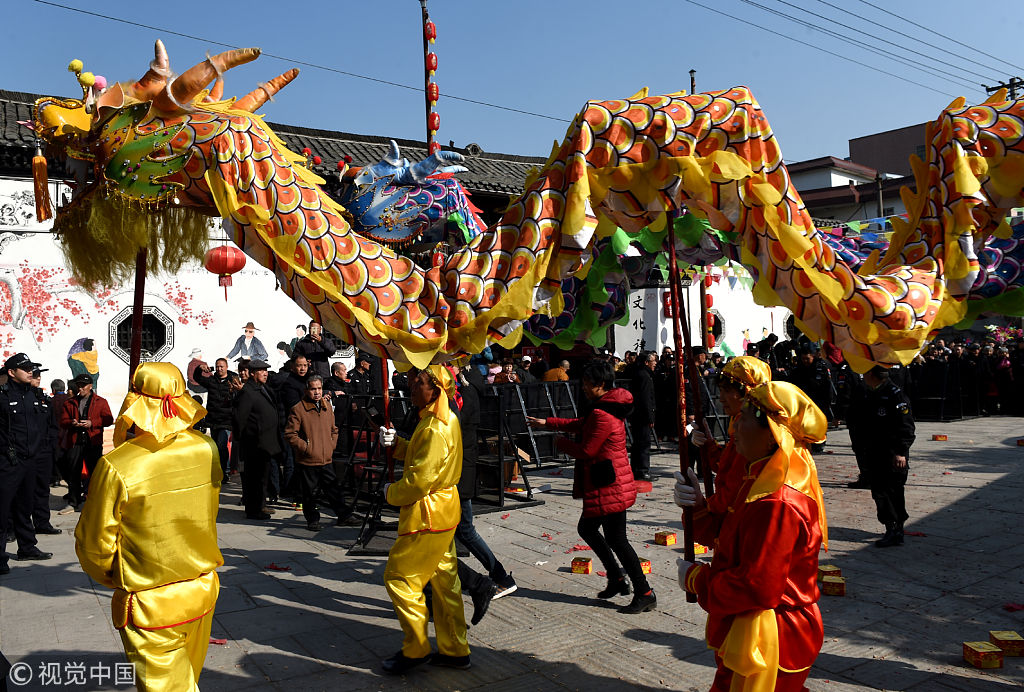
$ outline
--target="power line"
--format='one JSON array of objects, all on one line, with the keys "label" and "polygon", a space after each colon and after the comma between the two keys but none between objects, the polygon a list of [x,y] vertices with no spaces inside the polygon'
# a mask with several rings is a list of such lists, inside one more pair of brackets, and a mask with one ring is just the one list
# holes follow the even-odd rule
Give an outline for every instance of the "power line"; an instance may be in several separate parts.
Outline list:
[{"label": "power line", "polygon": [[[898,31],[881,23],[824,0],[815,0],[818,2],[855,17],[865,22],[885,29],[892,33],[897,34],[903,37],[928,46],[941,52],[946,52],[946,48],[929,42],[919,38],[909,36]],[[961,55],[960,58],[966,61],[988,70],[999,72],[1000,70],[971,58]],[[971,73],[976,75],[979,73]]]},{"label": "power line", "polygon": [[[811,15],[838,25],[862,35],[881,41],[897,48],[947,66],[959,71],[985,79],[989,78],[984,75],[961,67],[952,63],[905,46],[879,37],[833,19],[824,15],[816,13],[812,11],[785,0],[775,0],[781,4],[789,6]],[[821,0],[817,0],[833,7],[835,6]]]},{"label": "power line", "polygon": [[[947,71],[935,68],[915,60],[897,54],[882,48],[858,44],[860,48],[895,60],[907,66],[930,75],[940,77],[944,76],[957,80],[963,85],[969,88],[976,88],[976,85],[962,78]],[[857,41],[852,37],[774,9],[750,0],[739,0],[744,3],[758,8],[764,11],[795,23],[845,41]]]},{"label": "power line", "polygon": [[735,16],[692,0],[683,0],[686,2],[706,10],[733,20],[767,32],[821,52],[825,53],[860,66],[915,85],[936,93],[955,98],[957,95],[946,92],[885,70],[829,50],[816,45],[793,37],[781,32],[770,29],[761,25]]},{"label": "power line", "polygon": [[[133,21],[44,0],[31,0],[32,2],[127,25],[159,32],[213,45],[234,49],[243,47],[151,25]],[[347,71],[307,61],[261,51],[263,56],[346,76],[423,93],[423,87],[404,84]],[[445,93],[440,96],[454,100],[565,123],[572,122],[568,119],[534,112]]]},{"label": "power line", "polygon": [[867,5],[886,14],[906,22],[914,26],[961,46],[977,52],[985,56],[1003,63],[1012,67],[1018,70],[1024,70],[1023,68],[998,57],[985,52],[975,46],[969,45],[925,26],[889,11],[866,0],[858,0],[863,4]]}]

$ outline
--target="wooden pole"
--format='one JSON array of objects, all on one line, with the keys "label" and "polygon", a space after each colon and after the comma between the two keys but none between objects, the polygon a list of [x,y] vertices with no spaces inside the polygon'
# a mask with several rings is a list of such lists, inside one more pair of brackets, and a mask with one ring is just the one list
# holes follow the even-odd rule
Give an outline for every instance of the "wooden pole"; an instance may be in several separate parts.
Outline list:
[{"label": "wooden pole", "polygon": [[[680,292],[680,277],[676,254],[676,238],[674,230],[674,223],[679,211],[673,209],[667,212],[670,283],[670,298],[672,306],[673,335],[678,397],[677,433],[679,457],[679,470],[685,476],[689,467],[689,452],[685,428],[686,405],[685,382],[683,371],[682,353],[684,342],[681,333],[682,302]],[[682,519],[684,539],[684,556],[687,561],[694,562],[695,558],[693,518],[693,509],[688,507],[683,509]],[[686,602],[697,602],[696,594],[686,592]]]},{"label": "wooden pole", "polygon": [[[694,387],[692,406],[696,424],[703,420],[703,404],[700,387],[703,379],[697,369],[691,346],[691,338],[689,326],[686,316],[681,314],[680,319],[682,325],[685,351],[685,357],[688,368],[688,375]],[[714,490],[714,482],[707,456],[709,440],[700,450],[701,464],[705,497],[710,496]]]},{"label": "wooden pole", "polygon": [[141,361],[141,349],[143,306],[144,300],[148,249],[144,247],[137,252],[135,279],[134,296],[131,331],[131,340],[129,358],[129,391],[131,388],[134,374]]},{"label": "wooden pole", "polygon": [[[381,355],[380,362],[380,370],[382,382],[383,408],[384,428],[391,428],[390,410],[389,380],[388,376],[387,357]],[[392,446],[384,448],[388,478],[389,482],[394,482],[394,473],[393,450]]]},{"label": "wooden pole", "polygon": [[427,56],[430,52],[429,47],[429,40],[426,34],[426,30],[427,22],[430,21],[429,12],[427,8],[427,0],[419,0],[421,7],[421,11],[423,30],[424,76],[424,87],[426,127],[427,139],[426,137],[427,151],[427,155],[431,154],[431,145],[434,139],[430,124],[431,105],[429,93],[430,76],[427,64]]}]

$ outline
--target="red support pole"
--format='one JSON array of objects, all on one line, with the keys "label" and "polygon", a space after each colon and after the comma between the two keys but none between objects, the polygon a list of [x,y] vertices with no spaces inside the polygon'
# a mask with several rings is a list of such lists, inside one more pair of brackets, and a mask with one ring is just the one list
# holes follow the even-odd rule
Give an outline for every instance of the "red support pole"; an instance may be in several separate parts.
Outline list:
[{"label": "red support pole", "polygon": [[133,309],[132,315],[131,340],[129,359],[129,391],[131,388],[134,374],[141,361],[141,349],[142,323],[148,249],[144,247],[137,252]]},{"label": "red support pole", "polygon": [[[689,377],[694,386],[693,399],[692,405],[695,422],[703,421],[703,403],[700,391],[701,377],[697,369],[691,346],[691,338],[689,324],[684,315],[680,315],[685,346],[685,357],[687,364]],[[706,443],[700,450],[702,472],[705,496],[710,496],[714,490],[713,476],[707,458],[708,446]]]},{"label": "red support pole", "polygon": [[[678,408],[677,425],[680,472],[685,475],[690,465],[688,446],[685,429],[686,405],[685,382],[681,355],[684,343],[681,333],[682,302],[680,292],[680,277],[676,255],[676,238],[674,230],[674,223],[678,214],[678,210],[669,210],[667,214],[670,281],[670,295],[673,311],[672,319],[673,323],[674,351],[676,370],[678,398]],[[682,516],[684,539],[684,555],[686,560],[691,562],[695,561],[693,514],[692,508],[684,508]],[[696,594],[686,592],[686,602],[697,602]]]},{"label": "red support pole", "polygon": [[[390,402],[387,360],[386,356],[380,357],[380,368],[382,383],[384,428],[391,428],[391,423],[389,407]],[[394,482],[394,474],[393,451],[393,447],[384,447],[389,482]]]}]

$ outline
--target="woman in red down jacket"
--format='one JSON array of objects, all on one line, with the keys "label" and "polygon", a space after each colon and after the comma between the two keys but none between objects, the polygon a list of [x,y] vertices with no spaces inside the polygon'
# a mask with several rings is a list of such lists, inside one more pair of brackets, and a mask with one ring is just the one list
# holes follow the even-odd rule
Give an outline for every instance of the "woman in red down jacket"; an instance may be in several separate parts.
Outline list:
[{"label": "woman in red down jacket", "polygon": [[[594,409],[582,419],[552,418],[542,419],[528,418],[529,424],[536,427],[575,433],[579,442],[562,437],[555,439],[560,450],[576,458],[573,489],[573,498],[583,498],[583,513],[578,525],[579,534],[595,552],[607,573],[608,587],[597,594],[599,599],[630,594],[630,586],[622,572],[624,568],[633,586],[634,596],[629,604],[618,610],[623,613],[640,613],[656,608],[656,597],[643,572],[638,558],[626,537],[626,510],[635,503],[636,489],[627,452],[624,422],[632,408],[632,396],[627,390],[614,387],[615,373],[611,364],[603,361],[591,361],[584,369],[582,375],[582,390]],[[623,564],[621,569],[614,556]]]}]

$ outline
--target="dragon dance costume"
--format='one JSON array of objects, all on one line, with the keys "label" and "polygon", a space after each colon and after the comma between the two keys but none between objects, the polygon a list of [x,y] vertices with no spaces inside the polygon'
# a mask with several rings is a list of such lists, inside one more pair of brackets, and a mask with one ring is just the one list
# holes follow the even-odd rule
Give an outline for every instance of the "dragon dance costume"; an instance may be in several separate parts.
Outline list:
[{"label": "dragon dance costume", "polygon": [[[224,563],[217,542],[216,520],[222,474],[215,442],[190,427],[207,412],[187,394],[183,377],[176,367],[167,363],[140,364],[115,425],[114,450],[99,460],[75,534],[77,555],[84,571],[96,581],[116,590],[111,603],[113,624],[119,631],[128,659],[134,664],[139,691],[198,691],[197,681],[206,655],[219,582],[215,569]],[[127,434],[134,425],[135,436],[127,441]]]},{"label": "dragon dance costume", "polygon": [[[820,595],[817,583],[818,552],[823,543],[827,546],[827,526],[816,468],[805,445],[824,440],[827,427],[825,416],[800,389],[784,381],[761,384],[748,392],[748,401],[767,414],[770,429],[779,448],[770,456],[751,462],[738,458],[744,472],[725,514],[717,521],[706,512],[694,517],[696,524],[714,540],[715,554],[711,564],[695,564],[686,572],[685,589],[697,595],[699,604],[708,612],[707,642],[716,652],[718,672],[711,690],[801,690],[823,642],[823,625],[817,603]],[[709,501],[712,512],[717,504]]]},{"label": "dragon dance costume", "polygon": [[438,652],[447,656],[462,657],[470,655],[460,583],[458,576],[454,533],[461,516],[460,498],[456,487],[461,475],[462,459],[461,427],[457,416],[449,407],[449,397],[454,394],[454,382],[446,367],[435,365],[426,370],[442,390],[436,400],[420,411],[420,420],[408,442],[399,438],[395,447],[395,458],[405,462],[402,479],[387,486],[386,498],[389,503],[400,507],[398,537],[390,552],[384,575],[385,585],[404,633],[402,653],[406,658],[417,659],[430,655],[431,647],[428,638],[428,614],[423,590],[428,581],[432,588],[433,615]]}]

